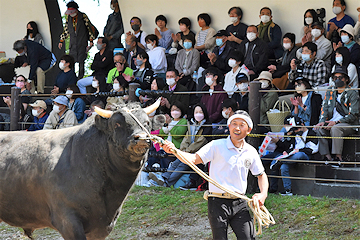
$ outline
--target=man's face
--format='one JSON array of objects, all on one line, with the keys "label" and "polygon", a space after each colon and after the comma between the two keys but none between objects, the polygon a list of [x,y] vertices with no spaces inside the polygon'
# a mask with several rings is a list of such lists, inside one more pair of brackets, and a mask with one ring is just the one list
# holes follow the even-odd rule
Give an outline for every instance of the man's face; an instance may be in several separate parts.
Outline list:
[{"label": "man's face", "polygon": [[161,29],[165,27],[166,27],[166,25],[165,21],[161,20],[158,20],[156,23],[157,26]]},{"label": "man's face", "polygon": [[312,53],[311,50],[306,47],[303,47],[302,50],[302,54],[309,54],[311,59],[313,59],[315,54],[316,54],[316,52]]},{"label": "man's face", "polygon": [[174,78],[176,82],[178,80],[176,76],[175,72],[171,71],[167,71],[166,73],[166,77],[167,79]]},{"label": "man's face", "polygon": [[314,26],[316,25],[312,26],[312,29],[319,29],[322,33],[323,35],[324,30],[325,29],[323,29],[318,26]]},{"label": "man's face", "polygon": [[266,15],[270,17],[271,20],[272,18],[271,13],[269,9],[262,9],[260,13],[260,16],[259,16],[261,19],[261,16]]},{"label": "man's face", "polygon": [[232,120],[229,126],[229,130],[231,139],[235,140],[235,141],[243,139],[251,132],[251,128],[248,127],[248,125],[245,120],[238,118],[236,118]]},{"label": "man's face", "polygon": [[227,39],[227,37],[225,36],[217,36],[216,39],[221,39],[223,43],[225,43]]},{"label": "man's face", "polygon": [[98,38],[97,43],[98,44],[102,44],[102,38]]},{"label": "man's face", "polygon": [[122,71],[124,68],[125,61],[123,61],[122,57],[118,55],[119,56],[114,56],[114,63],[118,71]]},{"label": "man's face", "polygon": [[140,27],[143,25],[139,23],[141,22],[137,19],[132,19],[130,23],[131,25],[131,26],[136,24],[140,26]]},{"label": "man's face", "polygon": [[247,29],[247,33],[252,33],[250,32],[255,33],[258,35],[258,32],[256,27],[248,27]]},{"label": "man's face", "polygon": [[128,37],[127,36],[125,40],[126,44],[127,44],[131,46],[131,50],[130,48],[131,51],[135,46],[137,44],[130,39],[133,37],[129,36]]},{"label": "man's face", "polygon": [[338,79],[344,82],[346,86],[346,79],[344,75],[345,74],[339,73],[335,73],[333,76],[333,81],[336,81]]},{"label": "man's face", "polygon": [[341,5],[341,1],[339,0],[334,0],[333,3],[333,7],[341,7],[342,11],[346,10],[345,9],[345,6]]},{"label": "man's face", "polygon": [[239,20],[241,16],[238,16],[237,13],[236,9],[232,9],[234,10],[230,11],[229,17],[237,17]]}]

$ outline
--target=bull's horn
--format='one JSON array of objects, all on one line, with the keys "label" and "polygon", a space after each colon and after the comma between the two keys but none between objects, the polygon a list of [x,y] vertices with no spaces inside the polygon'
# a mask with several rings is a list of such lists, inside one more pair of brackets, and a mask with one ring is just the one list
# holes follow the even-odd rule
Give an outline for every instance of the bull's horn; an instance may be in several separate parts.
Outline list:
[{"label": "bull's horn", "polygon": [[95,105],[94,110],[98,115],[99,115],[105,118],[110,118],[112,116],[113,112],[114,111],[106,110],[105,110],[96,106]]},{"label": "bull's horn", "polygon": [[161,98],[162,97],[158,98],[156,102],[149,106],[143,109],[146,113],[148,115],[153,112],[160,106]]}]

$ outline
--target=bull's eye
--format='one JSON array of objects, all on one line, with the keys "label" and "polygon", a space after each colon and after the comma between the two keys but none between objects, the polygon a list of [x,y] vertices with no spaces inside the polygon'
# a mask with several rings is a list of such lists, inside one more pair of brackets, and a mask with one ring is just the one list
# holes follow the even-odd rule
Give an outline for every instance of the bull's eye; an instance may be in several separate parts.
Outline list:
[{"label": "bull's eye", "polygon": [[114,129],[115,127],[115,129],[120,127],[122,126],[118,123],[115,123]]},{"label": "bull's eye", "polygon": [[143,126],[149,126],[150,124],[150,122],[149,121],[145,121],[143,124],[145,125]]}]

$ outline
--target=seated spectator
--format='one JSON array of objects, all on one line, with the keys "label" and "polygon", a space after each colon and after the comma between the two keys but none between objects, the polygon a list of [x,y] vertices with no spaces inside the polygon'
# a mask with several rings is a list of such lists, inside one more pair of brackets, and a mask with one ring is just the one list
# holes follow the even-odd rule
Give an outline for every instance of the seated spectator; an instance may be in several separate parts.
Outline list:
[{"label": "seated spectator", "polygon": [[96,46],[99,51],[95,54],[93,62],[91,65],[91,68],[93,71],[92,75],[89,76],[81,79],[77,81],[77,85],[79,88],[81,93],[84,94],[87,92],[86,89],[87,86],[91,86],[93,78],[94,75],[98,72],[103,72],[104,74],[108,74],[108,73],[113,67],[113,54],[109,47],[108,46],[108,40],[104,37],[99,37]]},{"label": "seated spectator", "polygon": [[61,129],[70,127],[74,126],[78,124],[75,113],[72,110],[68,109],[68,98],[65,96],[58,96],[53,100],[54,104],[53,109],[50,113],[50,114],[45,123],[43,128],[44,130],[49,129]]},{"label": "seated spectator", "polygon": [[261,71],[266,70],[268,65],[268,55],[267,51],[268,47],[266,43],[262,40],[258,38],[258,34],[257,27],[251,24],[247,29],[247,39],[241,42],[238,49],[244,56],[244,64],[249,70],[250,79],[253,80],[259,75]]},{"label": "seated spectator", "polygon": [[144,53],[145,51],[143,48],[139,47],[138,43],[137,45],[137,40],[135,36],[133,35],[128,35],[125,40],[126,49],[124,53],[124,55],[128,64],[131,69],[136,70],[137,68],[136,62],[137,56],[140,53]]},{"label": "seated spectator", "polygon": [[106,75],[102,72],[97,72],[93,77],[92,86],[95,90],[94,94],[89,96],[90,95],[86,96],[86,103],[91,103],[98,100],[103,102],[105,105],[106,101],[106,97],[104,96],[99,96],[98,93],[102,92],[106,92],[108,91],[108,87],[106,83]]},{"label": "seated spectator", "polygon": [[[335,71],[336,67],[342,67],[342,68],[347,70],[350,81],[348,85],[352,88],[358,88],[359,84],[358,74],[356,66],[352,63],[350,63],[351,59],[349,50],[345,47],[338,47],[335,52],[335,63],[332,68],[332,73]],[[329,85],[331,86],[335,86],[335,84],[331,76],[329,79]]]},{"label": "seated spectator", "polygon": [[173,41],[172,46],[173,48],[177,48],[178,51],[184,48],[183,44],[184,40],[184,37],[187,36],[192,37],[194,40],[195,42],[195,34],[192,30],[191,32],[191,20],[185,16],[178,21],[180,32],[179,32],[175,35],[173,32],[172,35],[171,34]]},{"label": "seated spectator", "polygon": [[295,34],[291,33],[286,33],[283,37],[283,43],[284,53],[282,57],[282,61],[275,65],[277,66],[273,65],[268,66],[270,73],[272,73],[273,80],[273,84],[279,89],[283,90],[284,88],[285,90],[289,83],[288,77],[288,73],[290,70],[290,63],[292,59],[296,59],[296,52],[298,48],[298,47],[295,46]]},{"label": "seated spectator", "polygon": [[146,43],[145,39],[147,35],[147,33],[146,32],[141,30],[142,22],[140,18],[135,16],[131,18],[130,23],[131,27],[134,32],[132,34],[130,31],[126,33],[127,36],[132,35],[133,35],[136,37],[137,41],[137,45],[143,49],[146,49]]},{"label": "seated spectator", "polygon": [[121,53],[116,53],[113,58],[115,67],[108,72],[107,79],[107,83],[112,84],[113,84],[115,78],[119,77],[125,80],[125,77],[129,77],[133,76],[133,70],[130,68],[129,67],[123,54]]},{"label": "seated spectator", "polygon": [[[156,77],[154,78],[152,78],[152,80],[150,90],[154,91],[163,90],[165,87],[166,86],[162,78]],[[156,99],[151,97],[152,96],[141,96],[140,94],[139,99],[141,104],[142,103],[144,105],[149,105],[155,102]],[[159,110],[160,109],[157,109],[157,113]]]},{"label": "seated spectator", "polygon": [[136,63],[137,69],[133,71],[134,78],[133,82],[139,83],[140,84],[140,88],[144,90],[149,89],[150,89],[154,74],[152,67],[149,61],[149,55],[145,52],[141,52],[137,55],[136,59]]},{"label": "seated spectator", "polygon": [[360,28],[360,8],[357,8],[358,12],[359,12],[358,17],[358,19],[354,27],[355,33],[355,40],[359,45],[360,43],[360,30],[359,32]]},{"label": "seated spectator", "polygon": [[158,46],[161,47],[165,48],[165,53],[168,53],[171,47],[172,39],[172,31],[166,27],[167,23],[167,20],[165,16],[163,15],[158,15],[155,20],[156,25],[159,27],[159,29],[155,28],[155,34],[158,38],[159,39]]},{"label": "seated spectator", "polygon": [[229,55],[232,50],[232,48],[227,43],[227,38],[229,34],[228,34],[226,30],[220,30],[213,36],[216,40],[216,47],[214,48],[212,53],[208,53],[208,57],[210,61],[210,65],[218,68],[221,72],[224,75],[231,70],[231,67],[228,65]]},{"label": "seated spectator", "polygon": [[122,48],[123,46],[121,42],[121,37],[124,32],[124,30],[122,18],[120,10],[118,1],[116,0],[111,0],[110,8],[114,11],[108,16],[107,22],[104,28],[103,33],[105,37],[108,41],[108,46],[111,51],[113,51],[115,47],[116,48]]},{"label": "seated spectator", "polygon": [[232,23],[226,27],[226,30],[229,35],[228,38],[228,44],[234,49],[238,48],[239,44],[244,40],[246,39],[246,37],[247,25],[241,22],[242,17],[243,13],[241,8],[239,7],[231,7],[228,12],[228,14]]},{"label": "seated spectator", "polygon": [[236,78],[236,86],[238,90],[238,92],[235,92],[232,96],[231,98],[235,100],[238,104],[238,108],[237,109],[246,111],[247,112],[248,112],[249,92],[249,85],[250,83],[249,76],[243,73],[239,73]]},{"label": "seated spectator", "polygon": [[43,129],[45,123],[49,115],[48,115],[46,111],[47,107],[46,103],[42,100],[36,100],[33,104],[29,104],[32,108],[32,114],[34,118],[33,121],[34,124],[31,124],[27,131],[35,131]]},{"label": "seated spectator", "polygon": [[222,112],[222,107],[221,105],[224,100],[228,98],[227,94],[225,93],[212,93],[215,91],[224,91],[222,87],[219,83],[221,80],[222,75],[221,74],[217,68],[211,67],[204,72],[206,78],[205,80],[206,86],[205,84],[202,90],[203,91],[207,91],[209,92],[203,94],[200,102],[205,105],[209,115],[209,120],[213,123],[217,123],[222,120],[221,110]]},{"label": "seated spectator", "polygon": [[45,73],[55,64],[56,60],[55,55],[47,49],[38,43],[28,40],[17,40],[13,45],[13,49],[21,56],[26,54],[26,60],[22,67],[27,67],[25,66],[30,65],[30,71],[28,79],[28,82],[31,83],[31,91],[35,92],[35,86],[33,81],[36,74],[37,84],[37,93],[44,93],[45,79]]},{"label": "seated spectator", "polygon": [[[176,102],[174,101],[179,101],[183,104],[188,108],[189,106],[189,100],[190,98],[188,94],[164,94],[160,104],[160,111],[165,114],[169,114],[170,112],[170,107]],[[166,76],[166,82],[167,86],[162,90],[166,90],[174,92],[187,92],[187,88],[179,83],[178,84],[179,78],[179,72],[175,69],[171,69],[167,71]]]},{"label": "seated spectator", "polygon": [[43,38],[38,29],[37,23],[33,21],[29,21],[27,25],[27,33],[24,38],[23,40],[30,40],[40,44],[43,46],[44,46],[44,42]]},{"label": "seated spectator", "polygon": [[207,56],[208,53],[212,52],[212,51],[215,46],[215,40],[214,36],[217,32],[212,28],[210,26],[211,22],[211,18],[209,14],[205,13],[201,13],[203,14],[199,14],[197,18],[199,26],[202,29],[196,33],[195,40],[196,44],[195,45],[195,49],[197,49],[201,54],[200,65],[206,67],[206,65],[209,60]]},{"label": "seated spectator", "polygon": [[195,86],[195,83],[192,78],[192,74],[199,68],[200,64],[200,54],[198,50],[194,49],[194,47],[195,39],[189,35],[188,35],[186,36],[185,36],[182,44],[183,44],[184,49],[179,50],[179,51],[176,58],[175,65],[176,71],[177,69],[180,74],[180,76],[179,83],[185,86],[186,86],[189,91],[194,90]]},{"label": "seated spectator", "polygon": [[[128,99],[128,95],[122,95],[124,96],[120,96],[108,97],[106,100],[107,103],[105,108],[108,109],[116,109],[117,105],[121,104],[127,101]],[[111,88],[110,92],[124,92],[128,86],[128,82],[123,78],[120,76],[116,78],[115,78],[112,85],[112,90]]]},{"label": "seated spectator", "polygon": [[260,24],[257,26],[259,35],[258,34],[259,39],[260,39],[266,42],[269,48],[268,55],[269,60],[279,59],[283,54],[283,49],[281,44],[282,32],[280,27],[272,21],[272,13],[271,9],[267,7],[263,7],[260,11],[260,15],[259,16],[261,20]]},{"label": "seated spectator", "polygon": [[359,76],[360,70],[359,71],[360,63],[360,48],[359,44],[355,42],[355,35],[354,28],[350,25],[345,25],[341,30],[340,32],[342,45],[341,43],[337,45],[333,44],[335,50],[340,46],[344,45],[350,52],[350,63],[353,63],[357,68],[358,74]]},{"label": "seated spectator", "polygon": [[236,50],[235,50],[231,52],[230,53],[228,57],[229,57],[228,64],[232,69],[226,74],[224,82],[224,89],[231,98],[234,93],[234,92],[238,90],[236,83],[238,82],[236,78],[241,77],[245,74],[249,81],[251,79],[250,78],[248,74],[248,71],[242,67],[244,61],[244,57],[242,53]]},{"label": "seated spectator", "polygon": [[164,48],[158,46],[158,41],[159,41],[157,36],[153,34],[149,34],[146,38],[146,45],[149,50],[147,53],[148,53],[149,57],[149,61],[156,76],[166,79],[165,72],[166,74],[167,66],[167,62]]},{"label": "seated spectator", "polygon": [[354,125],[358,125],[359,121],[358,119],[359,109],[359,96],[358,91],[349,89],[349,77],[346,71],[341,68],[336,68],[332,74],[332,78],[335,82],[336,92],[335,90],[327,91],[322,106],[320,118],[317,127],[326,126],[325,128],[318,128],[318,133],[322,136],[331,136],[332,147],[330,152],[327,138],[319,138],[319,152],[326,160],[331,161],[332,159],[331,154],[335,155],[335,159],[336,163],[333,165],[338,167],[342,159],[343,144],[344,140],[342,137],[348,136],[356,133],[355,128],[348,127]]},{"label": "seated spectator", "polygon": [[329,20],[328,24],[327,33],[326,37],[333,43],[337,44],[340,40],[339,32],[338,31],[343,28],[346,24],[351,24],[349,25],[354,26],[355,24],[354,20],[349,16],[345,14],[346,6],[345,0],[334,0],[333,3],[333,13],[337,16]]},{"label": "seated spectator", "polygon": [[232,98],[230,99],[226,99],[222,102],[221,107],[222,105],[222,114],[223,118],[217,125],[213,126],[212,134],[213,136],[213,140],[219,139],[221,138],[225,138],[228,136],[219,136],[222,135],[229,135],[229,129],[227,123],[227,119],[231,117],[235,112],[238,108],[238,105],[236,101]]},{"label": "seated spectator", "polygon": [[301,43],[296,44],[299,48],[307,42],[312,42],[312,37],[311,33],[312,27],[311,29],[312,24],[316,22],[320,22],[320,21],[316,12],[314,9],[307,9],[304,15],[304,26],[302,29],[301,34],[302,38],[301,39]]},{"label": "seated spectator", "polygon": [[333,52],[332,45],[331,43],[324,35],[325,30],[322,24],[318,22],[316,24],[316,22],[312,24],[311,36],[312,34],[313,38],[313,42],[317,45],[317,51],[316,58],[324,61],[328,71],[330,71],[331,67],[331,56]]},{"label": "seated spectator", "polygon": [[[260,124],[269,124],[268,118],[266,113],[275,105],[276,101],[278,101],[278,96],[277,92],[262,92],[261,94],[260,111]],[[259,76],[256,80],[260,82],[261,84],[261,90],[275,90],[275,89],[272,84],[272,78],[271,73],[267,71],[262,71]],[[260,131],[263,133],[268,131],[270,129],[267,127],[260,127]]]},{"label": "seated spectator", "polygon": [[79,89],[76,85],[72,84],[67,87],[66,96],[68,97],[69,101],[68,105],[68,109],[72,110],[75,114],[78,122],[80,124],[84,122],[86,118],[86,114],[84,112],[86,108],[86,105],[84,101],[79,94],[80,93]]},{"label": "seated spectator", "polygon": [[51,94],[54,94],[65,93],[67,86],[71,84],[76,84],[77,80],[77,78],[76,74],[74,70],[74,59],[72,56],[68,55],[63,55],[60,60],[59,65],[60,70],[61,70],[57,76],[53,89],[51,90]]},{"label": "seated spectator", "polygon": [[299,117],[306,126],[312,126],[317,124],[319,119],[321,106],[322,102],[322,96],[313,91],[306,91],[313,89],[308,81],[309,80],[300,77],[295,80],[295,88],[296,92],[294,98],[290,98],[291,102],[293,106],[292,115]]},{"label": "seated spectator", "polygon": [[[274,138],[277,146],[274,152],[268,154],[262,157],[265,158],[276,158],[283,155],[288,156],[284,159],[295,160],[306,160],[313,159],[314,154],[318,152],[319,147],[318,144],[318,139],[314,137],[316,137],[316,133],[311,129],[307,129],[301,119],[301,118],[294,116],[287,116],[284,121],[285,127],[291,128],[285,133],[285,136],[293,136],[291,137],[285,137],[280,140],[278,138]],[[288,161],[279,161],[274,159],[271,163],[270,167],[271,175],[279,175],[279,169],[281,173],[284,190],[280,194],[284,196],[293,196],[292,190],[291,179],[286,177],[290,177],[290,166],[296,165],[296,162]],[[278,178],[270,178],[270,183],[269,192],[273,193],[277,192],[278,186]]]},{"label": "seated spectator", "polygon": [[94,115],[98,115],[97,114],[94,109],[95,107],[95,106],[100,108],[103,109],[105,108],[105,105],[103,101],[99,100],[97,100],[93,101],[90,105],[90,108],[89,109],[84,111],[84,113],[88,116],[86,117],[90,117]]},{"label": "seated spectator", "polygon": [[302,50],[302,60],[299,66],[295,63],[295,59],[291,60],[290,65],[291,69],[289,73],[289,81],[293,84],[292,82],[296,79],[297,75],[297,70],[302,68],[302,74],[301,72],[302,77],[308,79],[310,84],[313,88],[317,88],[320,85],[325,84],[326,80],[327,69],[323,60],[316,59],[317,49],[317,44],[310,42],[308,42],[303,45]]}]

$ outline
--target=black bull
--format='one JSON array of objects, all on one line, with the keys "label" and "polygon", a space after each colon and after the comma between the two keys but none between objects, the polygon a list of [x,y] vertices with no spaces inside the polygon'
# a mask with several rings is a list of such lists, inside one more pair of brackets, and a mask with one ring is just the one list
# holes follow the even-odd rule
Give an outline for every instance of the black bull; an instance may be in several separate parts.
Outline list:
[{"label": "black bull", "polygon": [[[48,227],[58,230],[65,239],[104,239],[112,230],[120,213],[121,207],[139,172],[145,160],[150,143],[139,138],[144,132],[129,114],[121,108],[115,112],[108,120],[98,115],[89,119],[82,125],[60,130],[45,130],[34,132],[13,132],[0,134],[0,222],[4,221],[10,225],[23,228],[26,234],[30,237],[33,230],[40,228]],[[136,106],[127,106],[135,109],[132,112],[149,131],[150,126],[149,119],[145,112]]]}]

